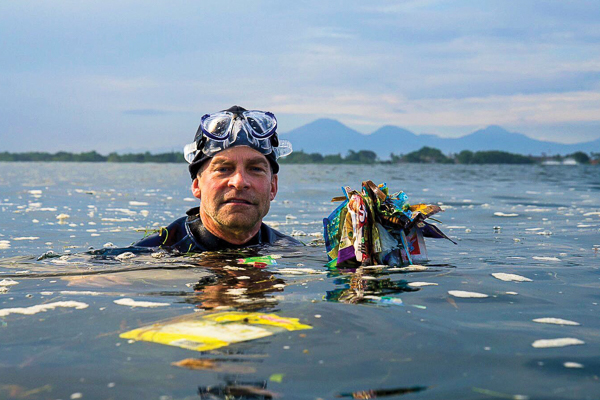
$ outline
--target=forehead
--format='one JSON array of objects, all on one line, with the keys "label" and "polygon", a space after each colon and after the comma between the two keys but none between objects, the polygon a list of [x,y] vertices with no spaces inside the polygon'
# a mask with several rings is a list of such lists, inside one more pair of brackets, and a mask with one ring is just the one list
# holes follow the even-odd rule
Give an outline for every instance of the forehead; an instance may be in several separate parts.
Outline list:
[{"label": "forehead", "polygon": [[210,164],[221,163],[260,163],[264,162],[264,163],[268,164],[268,161],[266,157],[258,151],[247,146],[236,146],[224,150],[218,153],[210,160]]}]

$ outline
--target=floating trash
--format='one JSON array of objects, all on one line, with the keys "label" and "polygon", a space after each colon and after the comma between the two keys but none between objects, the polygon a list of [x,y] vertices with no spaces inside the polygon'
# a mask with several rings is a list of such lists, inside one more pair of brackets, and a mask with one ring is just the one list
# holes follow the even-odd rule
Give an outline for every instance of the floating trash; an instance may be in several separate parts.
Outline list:
[{"label": "floating trash", "polygon": [[309,268],[282,268],[277,270],[278,273],[282,274],[295,275],[316,274],[325,274],[328,272]]},{"label": "floating trash", "polygon": [[532,343],[532,347],[537,348],[552,348],[563,347],[573,345],[582,345],[586,343],[580,339],[572,338],[557,338],[555,339],[541,339],[537,340]]},{"label": "floating trash", "polygon": [[409,281],[408,286],[415,287],[434,286],[437,286],[438,284],[439,283],[427,282],[410,282]]},{"label": "floating trash", "polygon": [[580,363],[574,362],[566,362],[562,364],[564,365],[563,366],[567,368],[576,368],[581,369],[579,368],[584,368],[584,365]]},{"label": "floating trash", "polygon": [[132,206],[146,206],[150,204],[146,202],[134,201],[129,201],[129,205]]},{"label": "floating trash", "polygon": [[2,279],[0,282],[0,286],[4,286],[5,287],[7,286],[11,286],[19,284],[19,282],[12,280],[14,279],[7,278],[6,279]]},{"label": "floating trash", "polygon": [[381,264],[395,266],[428,260],[424,237],[450,239],[436,226],[424,221],[443,209],[437,205],[416,204],[411,206],[408,202],[408,196],[403,192],[390,194],[386,184],[376,185],[371,181],[363,181],[361,193],[348,187],[343,188],[344,196],[332,199],[332,201],[343,201],[324,221],[324,236],[329,261],[328,267],[352,268],[358,265],[366,266],[374,264]]},{"label": "floating trash", "polygon": [[520,215],[516,213],[511,213],[495,212],[494,215],[500,217],[516,217]]},{"label": "floating trash", "polygon": [[235,343],[266,337],[279,332],[312,329],[310,325],[300,324],[297,318],[287,318],[272,314],[238,312],[234,311],[204,315],[200,317],[196,314],[176,318],[170,321],[163,322],[126,332],[120,335],[121,338],[147,341],[199,351],[212,350]]},{"label": "floating trash", "polygon": [[504,281],[523,282],[532,282],[532,280],[523,276],[515,274],[505,273],[492,273],[491,275],[497,279]]},{"label": "floating trash", "polygon": [[208,359],[187,358],[179,361],[171,363],[171,365],[192,370],[205,370],[233,374],[244,374],[257,372],[255,368],[250,366],[233,364],[231,363],[222,363]]},{"label": "floating trash", "polygon": [[548,317],[544,318],[537,318],[532,320],[533,322],[549,324],[564,325],[569,325],[576,326],[580,325],[580,323],[573,321],[557,318]]},{"label": "floating trash", "polygon": [[269,255],[267,256],[263,256],[251,257],[239,259],[237,261],[238,264],[253,265],[263,266],[272,265],[276,265],[277,263],[276,259],[281,257],[273,255]]},{"label": "floating trash", "polygon": [[154,302],[142,301],[136,301],[130,298],[124,298],[112,301],[116,304],[125,306],[136,307],[150,308],[159,307],[169,306],[171,304],[169,303]]},{"label": "floating trash", "polygon": [[132,252],[126,252],[121,254],[115,257],[116,260],[123,261],[134,258],[137,256]]},{"label": "floating trash", "polygon": [[556,257],[538,256],[533,256],[532,258],[539,261],[561,261],[560,259]]},{"label": "floating trash", "polygon": [[486,298],[490,296],[488,295],[483,293],[455,290],[451,290],[447,292],[452,296],[460,298]]},{"label": "floating trash", "polygon": [[49,303],[27,307],[19,308],[12,308],[0,309],[0,317],[4,317],[13,314],[33,315],[40,312],[44,312],[55,309],[60,307],[67,308],[84,309],[88,307],[88,304],[80,302],[74,301],[62,301],[58,302]]}]

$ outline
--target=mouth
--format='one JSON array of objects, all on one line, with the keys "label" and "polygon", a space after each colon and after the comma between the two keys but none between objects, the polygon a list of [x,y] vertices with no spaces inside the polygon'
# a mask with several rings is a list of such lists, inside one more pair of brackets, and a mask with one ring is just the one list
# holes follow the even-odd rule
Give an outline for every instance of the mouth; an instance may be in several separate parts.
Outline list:
[{"label": "mouth", "polygon": [[244,199],[236,198],[232,198],[234,199],[229,199],[224,201],[224,204],[235,204],[248,205],[252,205],[254,204],[250,201]]}]

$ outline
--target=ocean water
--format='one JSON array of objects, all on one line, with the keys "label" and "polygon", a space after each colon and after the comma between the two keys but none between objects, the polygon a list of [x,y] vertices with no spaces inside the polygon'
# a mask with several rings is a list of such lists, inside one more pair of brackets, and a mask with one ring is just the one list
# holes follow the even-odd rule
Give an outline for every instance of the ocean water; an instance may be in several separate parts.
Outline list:
[{"label": "ocean water", "polygon": [[[600,170],[594,166],[496,166],[426,165],[330,166],[284,165],[280,174],[280,189],[266,222],[308,244],[304,247],[255,249],[243,252],[207,253],[197,257],[175,256],[158,252],[122,256],[124,248],[154,229],[167,224],[195,205],[185,165],[40,163],[0,163],[0,391],[0,398],[55,399],[269,399],[395,398],[418,399],[597,399],[600,395]],[[455,241],[426,239],[429,261],[419,270],[385,268],[343,273],[325,269],[327,259],[321,239],[322,219],[336,207],[329,199],[341,195],[342,184],[359,189],[362,180],[385,181],[392,191],[405,190],[411,203],[427,202],[443,205],[438,226]],[[162,344],[120,338],[120,333],[174,318],[198,318],[216,312],[238,311],[272,313],[310,325],[312,329],[284,332],[201,352]],[[238,257],[276,255],[278,264],[260,268],[236,264]],[[199,370],[173,365],[184,359],[195,359]],[[505,281],[501,273],[527,281]]]}]

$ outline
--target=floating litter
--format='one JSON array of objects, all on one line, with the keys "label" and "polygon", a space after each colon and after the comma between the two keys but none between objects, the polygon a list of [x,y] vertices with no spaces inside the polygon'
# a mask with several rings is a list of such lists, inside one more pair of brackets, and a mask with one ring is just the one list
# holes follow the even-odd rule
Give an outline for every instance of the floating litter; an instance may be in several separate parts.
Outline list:
[{"label": "floating litter", "polygon": [[414,264],[406,267],[394,268],[390,268],[389,271],[394,271],[413,272],[424,271],[428,269],[428,267],[422,265]]},{"label": "floating litter", "polygon": [[427,282],[410,282],[409,281],[408,286],[414,287],[433,286],[437,286],[438,284],[439,283]]},{"label": "floating litter", "polygon": [[563,365],[564,367],[569,368],[584,368],[584,365],[576,362],[565,362]]},{"label": "floating litter", "polygon": [[581,345],[586,343],[580,339],[572,338],[557,338],[555,339],[541,339],[537,340],[532,343],[532,347],[537,348],[552,348],[563,347],[573,345]]},{"label": "floating litter", "polygon": [[125,252],[115,257],[116,260],[122,261],[130,259],[136,257],[136,256],[134,253],[130,252]]},{"label": "floating litter", "polygon": [[129,205],[132,206],[146,206],[150,204],[146,202],[133,201],[129,201]]},{"label": "floating litter", "polygon": [[144,301],[136,301],[130,298],[124,298],[112,301],[116,304],[125,306],[138,307],[143,307],[148,308],[168,306],[171,304],[169,303],[152,302]]},{"label": "floating litter", "polygon": [[536,260],[543,261],[561,261],[559,258],[555,257],[536,256],[535,256],[531,257]]},{"label": "floating litter", "polygon": [[516,213],[511,213],[495,212],[494,214],[495,216],[504,217],[516,217],[520,215]]},{"label": "floating litter", "polygon": [[71,217],[67,214],[62,213],[62,214],[57,215],[56,218],[57,219],[61,221],[67,219]]},{"label": "floating litter", "polygon": [[525,282],[531,282],[532,280],[523,276],[517,275],[518,274],[500,273],[492,273],[491,275],[497,279],[504,281]]},{"label": "floating litter", "polygon": [[576,326],[580,325],[580,323],[573,321],[557,318],[548,317],[544,318],[537,318],[532,320],[533,322],[549,324],[564,325],[569,325]]},{"label": "floating litter", "polygon": [[11,286],[19,284],[19,282],[13,280],[13,279],[8,278],[0,281],[0,286]]},{"label": "floating litter", "polygon": [[19,308],[12,308],[0,309],[0,317],[4,317],[11,314],[15,314],[32,315],[36,314],[40,312],[45,312],[59,307],[80,309],[84,309],[88,307],[88,304],[80,302],[72,301],[62,301],[56,302],[43,304],[29,307]]},{"label": "floating litter", "polygon": [[287,318],[272,314],[237,312],[222,312],[199,317],[195,314],[175,318],[169,321],[163,321],[120,334],[121,338],[147,341],[199,351],[206,351],[216,349],[234,343],[263,338],[280,332],[313,329],[308,325],[301,324],[297,318]]},{"label": "floating litter", "polygon": [[464,298],[485,298],[490,297],[486,294],[477,292],[472,292],[456,290],[451,290],[447,293],[455,297]]}]

